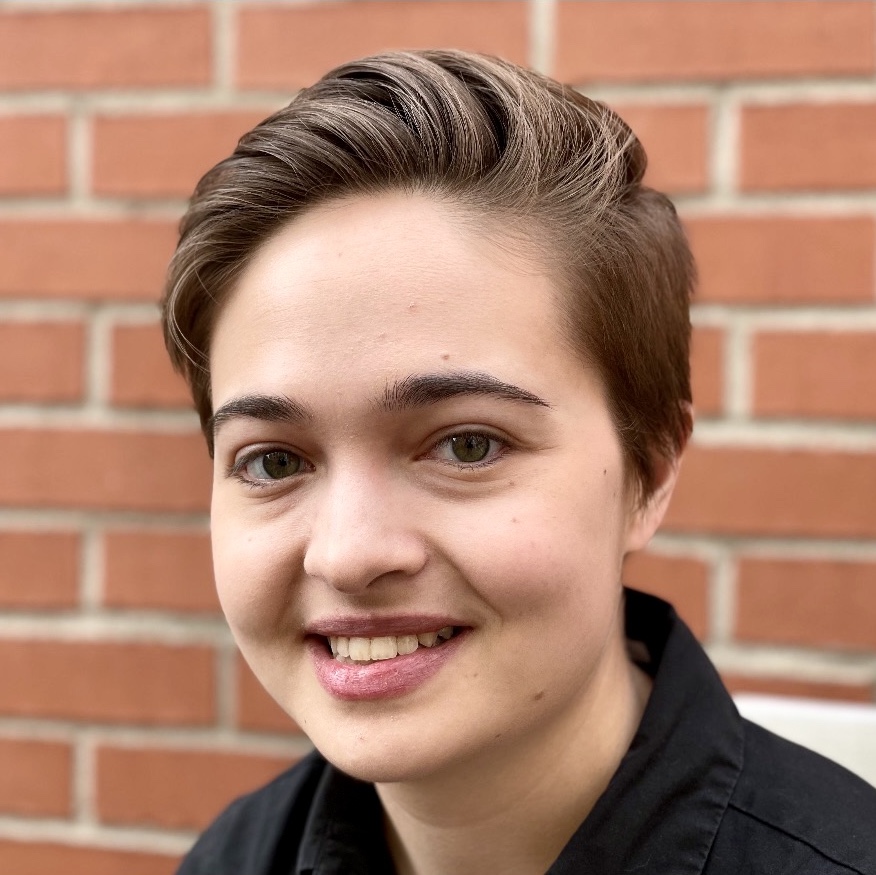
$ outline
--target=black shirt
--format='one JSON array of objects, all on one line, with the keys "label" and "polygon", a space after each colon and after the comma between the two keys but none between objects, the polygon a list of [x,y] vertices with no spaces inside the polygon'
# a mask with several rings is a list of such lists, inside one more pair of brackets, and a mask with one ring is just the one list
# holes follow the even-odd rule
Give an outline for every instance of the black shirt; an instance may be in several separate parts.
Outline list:
[{"label": "black shirt", "polygon": [[[626,626],[628,640],[645,644],[649,659],[642,667],[653,677],[653,689],[636,736],[605,792],[550,868],[548,875],[794,875],[876,875],[876,789],[837,765],[742,719],[700,645],[668,604],[648,595],[627,591]],[[313,753],[266,787],[233,803],[199,839],[177,875],[392,875],[394,870],[384,838],[382,807],[373,786],[350,778]]]}]

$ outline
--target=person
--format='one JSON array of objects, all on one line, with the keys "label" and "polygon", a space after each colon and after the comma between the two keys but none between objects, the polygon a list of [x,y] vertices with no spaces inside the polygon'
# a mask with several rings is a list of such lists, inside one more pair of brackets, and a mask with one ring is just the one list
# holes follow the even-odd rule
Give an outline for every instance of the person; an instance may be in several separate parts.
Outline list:
[{"label": "person", "polygon": [[385,54],[341,65],[254,129],[196,187],[170,268],[162,315],[170,358],[188,381],[214,463],[212,533],[217,590],[234,637],[257,678],[311,739],[316,751],[267,786],[235,802],[207,829],[181,865],[180,875],[432,875],[568,873],[683,875],[876,873],[876,790],[829,762],[742,720],[703,651],[669,605],[621,585],[623,557],[647,545],[670,499],[692,420],[688,351],[693,262],[672,202],[642,184],[647,159],[639,140],[614,112],[572,89],[498,59],[453,50]]}]

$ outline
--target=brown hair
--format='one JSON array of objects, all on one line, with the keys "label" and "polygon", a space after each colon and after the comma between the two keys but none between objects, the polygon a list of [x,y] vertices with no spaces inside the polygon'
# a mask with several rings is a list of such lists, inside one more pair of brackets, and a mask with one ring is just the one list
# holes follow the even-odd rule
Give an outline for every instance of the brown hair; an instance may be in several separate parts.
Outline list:
[{"label": "brown hair", "polygon": [[689,299],[694,277],[693,261],[673,205],[665,196],[641,185],[647,155],[631,130],[612,110],[554,81],[495,58],[452,50],[384,54],[339,66],[241,138],[233,154],[210,170],[199,182],[180,227],[180,240],[170,265],[163,306],[165,340],[174,365],[188,381],[212,453],[212,436],[205,431],[212,409],[209,380],[210,340],[217,313],[257,248],[302,211],[332,198],[394,190],[421,191],[492,216],[517,234],[522,227],[556,267],[567,301],[562,313],[570,342],[600,376],[631,474],[644,501],[658,484],[658,462],[678,456],[690,432]]}]

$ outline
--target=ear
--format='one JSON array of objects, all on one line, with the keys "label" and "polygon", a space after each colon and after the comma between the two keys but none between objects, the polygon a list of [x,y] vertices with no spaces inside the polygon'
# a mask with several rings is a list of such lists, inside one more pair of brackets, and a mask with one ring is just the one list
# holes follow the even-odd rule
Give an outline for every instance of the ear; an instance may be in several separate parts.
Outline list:
[{"label": "ear", "polygon": [[671,459],[660,458],[655,467],[657,478],[657,487],[645,502],[638,501],[629,514],[625,543],[625,553],[631,553],[645,548],[657,530],[666,512],[676,484],[681,464],[681,454]]},{"label": "ear", "polygon": [[693,405],[688,402],[681,402],[681,411],[683,415],[683,432],[677,454],[669,458],[655,453],[653,457],[656,487],[646,502],[638,501],[629,514],[625,542],[625,555],[645,548],[661,524],[674,491],[680,469],[682,457],[693,429],[694,419]]}]

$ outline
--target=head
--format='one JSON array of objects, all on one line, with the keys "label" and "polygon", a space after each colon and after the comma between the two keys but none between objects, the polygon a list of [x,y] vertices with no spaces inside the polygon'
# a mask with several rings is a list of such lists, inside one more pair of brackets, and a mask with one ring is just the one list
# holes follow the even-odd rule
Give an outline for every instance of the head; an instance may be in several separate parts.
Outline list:
[{"label": "head", "polygon": [[617,726],[618,678],[629,666],[623,651],[620,570],[624,554],[645,544],[659,522],[689,428],[688,297],[693,268],[671,203],[640,185],[646,158],[634,135],[614,113],[562,86],[498,60],[452,52],[384,55],[340,67],[244,137],[233,155],[206,175],[195,192],[171,267],[164,314],[170,355],[189,381],[214,460],[213,533],[217,588],[236,639],[259,679],[331,760],[353,774],[376,781],[403,781],[486,760],[487,752],[556,748],[597,718]]},{"label": "head", "polygon": [[522,244],[551,266],[561,293],[556,302],[566,342],[599,376],[624,453],[629,487],[643,503],[659,488],[661,467],[679,457],[690,431],[689,299],[695,276],[690,251],[672,203],[665,196],[642,185],[647,156],[631,129],[612,110],[554,81],[494,58],[449,51],[381,55],[340,66],[241,138],[235,152],[202,177],[181,224],[179,244],[170,266],[163,311],[165,339],[173,364],[188,380],[211,454],[210,345],[217,317],[243,271],[263,244],[294,219],[318,205],[356,195],[365,196],[394,191],[421,193],[453,205],[460,217],[516,247]]}]

